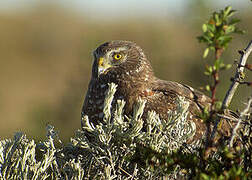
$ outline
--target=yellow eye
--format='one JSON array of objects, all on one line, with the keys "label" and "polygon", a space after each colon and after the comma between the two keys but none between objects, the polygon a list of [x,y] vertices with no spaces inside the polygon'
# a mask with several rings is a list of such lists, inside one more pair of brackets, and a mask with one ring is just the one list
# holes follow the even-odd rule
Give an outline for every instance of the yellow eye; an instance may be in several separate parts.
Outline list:
[{"label": "yellow eye", "polygon": [[122,57],[122,55],[118,53],[114,54],[113,58],[116,60],[120,60]]}]

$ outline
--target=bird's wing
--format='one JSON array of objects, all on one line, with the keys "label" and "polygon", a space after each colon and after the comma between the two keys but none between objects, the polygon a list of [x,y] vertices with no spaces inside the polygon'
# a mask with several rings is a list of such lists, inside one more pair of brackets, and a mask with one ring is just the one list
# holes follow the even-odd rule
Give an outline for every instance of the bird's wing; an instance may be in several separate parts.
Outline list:
[{"label": "bird's wing", "polygon": [[152,90],[155,91],[163,92],[165,95],[174,94],[179,95],[186,98],[191,100],[192,101],[193,101],[201,108],[205,106],[208,106],[211,101],[211,99],[210,98],[199,91],[187,85],[178,83],[176,82],[160,80],[161,79],[156,79],[155,83],[153,86]]}]

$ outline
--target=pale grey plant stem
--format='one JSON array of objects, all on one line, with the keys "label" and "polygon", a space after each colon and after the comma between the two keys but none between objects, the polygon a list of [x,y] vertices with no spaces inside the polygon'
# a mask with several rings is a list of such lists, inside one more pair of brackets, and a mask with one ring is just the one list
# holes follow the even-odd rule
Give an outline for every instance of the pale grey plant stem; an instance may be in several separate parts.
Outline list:
[{"label": "pale grey plant stem", "polygon": [[[231,101],[236,90],[239,84],[239,82],[241,79],[242,74],[244,70],[244,67],[250,54],[252,51],[252,40],[251,40],[245,49],[240,52],[241,55],[239,64],[238,65],[236,69],[235,77],[234,78],[230,86],[222,103],[222,105],[221,109],[224,110],[230,105]],[[214,139],[215,134],[219,123],[221,118],[219,117],[218,117],[215,124],[214,128],[211,135],[211,139]]]},{"label": "pale grey plant stem", "polygon": [[238,117],[238,122],[233,130],[231,139],[229,145],[230,149],[231,148],[233,147],[233,143],[234,139],[235,138],[237,134],[237,130],[239,129],[241,122],[243,119],[249,112],[251,108],[252,102],[252,96],[251,96],[248,101],[246,108],[241,112],[239,118]]},{"label": "pale grey plant stem", "polygon": [[111,118],[111,112],[112,102],[116,91],[117,85],[113,83],[111,83],[110,85],[109,83],[108,93],[107,91],[107,96],[105,97],[104,104],[104,108],[103,110],[104,116],[103,120],[108,124],[112,123],[110,122]]}]

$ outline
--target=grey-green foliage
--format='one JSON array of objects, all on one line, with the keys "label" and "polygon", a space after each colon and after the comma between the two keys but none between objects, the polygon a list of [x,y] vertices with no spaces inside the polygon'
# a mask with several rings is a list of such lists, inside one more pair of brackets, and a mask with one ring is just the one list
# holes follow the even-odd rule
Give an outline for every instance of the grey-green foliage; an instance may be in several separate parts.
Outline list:
[{"label": "grey-green foliage", "polygon": [[[35,169],[39,169],[40,166],[40,171],[44,170],[41,167],[41,163],[37,163],[35,159],[35,149],[36,145],[34,141],[33,140],[29,141],[22,133],[16,133],[16,134],[13,139],[13,140],[8,139],[0,141],[0,172],[1,172],[0,176],[1,178],[10,179],[15,179],[20,178],[24,179],[36,177],[36,175],[33,176],[31,172],[34,172]],[[43,176],[42,179],[46,179],[46,176]]]},{"label": "grey-green foliage", "polygon": [[[46,141],[38,145],[35,144],[34,140],[30,140],[26,138],[26,136],[22,133],[16,133],[13,139],[0,140],[0,179],[46,179],[49,177],[55,179],[61,177],[60,172],[65,170],[58,168],[58,164],[56,160],[56,154],[59,150],[55,148],[54,143],[54,131],[52,126],[48,126],[48,137]],[[80,167],[80,162],[71,162],[72,172],[77,171],[77,173],[75,173],[75,177],[81,177],[77,179],[82,179],[84,174],[82,169],[78,167]],[[37,158],[36,150],[44,151],[41,159],[39,160],[35,159]]]},{"label": "grey-green foliage", "polygon": [[178,97],[177,102],[177,107],[176,111],[172,111],[166,112],[170,115],[168,120],[164,121],[153,111],[149,112],[145,124],[142,118],[146,101],[139,98],[138,103],[135,105],[132,117],[128,117],[123,114],[123,109],[126,101],[118,100],[114,111],[111,111],[111,106],[116,87],[115,83],[109,85],[108,95],[105,100],[104,107],[104,113],[105,115],[102,123],[94,127],[87,116],[83,116],[82,120],[84,125],[83,130],[77,132],[76,138],[72,139],[73,146],[81,147],[81,149],[85,151],[79,154],[86,156],[83,159],[85,172],[87,172],[86,176],[90,178],[113,179],[132,179],[130,178],[140,179],[144,177],[150,179],[161,177],[164,175],[160,169],[153,170],[151,167],[141,167],[129,160],[136,152],[136,147],[140,144],[157,152],[164,153],[169,153],[183,146],[187,139],[194,135],[196,127],[194,123],[190,123],[186,121],[188,112],[189,103],[182,97]]},{"label": "grey-green foliage", "polygon": [[[57,139],[57,134],[52,126],[48,126],[47,132],[48,132],[46,141],[36,145],[34,140],[29,140],[21,133],[17,133],[12,140],[2,140],[0,146],[0,177],[4,179],[45,179],[49,177],[54,179],[58,178],[65,179],[133,179],[140,179],[144,177],[148,179],[158,178],[164,176],[163,172],[159,169],[154,170],[150,167],[140,166],[131,160],[132,156],[136,153],[136,147],[140,144],[157,152],[164,153],[169,153],[183,146],[187,139],[191,137],[195,132],[195,124],[186,121],[189,103],[182,97],[178,97],[177,102],[177,109],[173,112],[171,111],[167,112],[170,116],[167,122],[163,120],[153,111],[149,112],[145,124],[142,118],[146,101],[140,98],[134,108],[133,117],[126,117],[123,112],[125,101],[119,99],[114,110],[111,109],[116,86],[115,84],[110,84],[104,105],[104,121],[96,126],[89,122],[88,116],[83,116],[82,121],[84,126],[82,130],[77,130],[74,138],[72,138],[70,143],[64,147],[56,148],[53,142]],[[42,158],[36,158],[36,151],[41,151]],[[174,178],[179,172],[173,174]],[[184,148],[188,151],[188,146]]]}]

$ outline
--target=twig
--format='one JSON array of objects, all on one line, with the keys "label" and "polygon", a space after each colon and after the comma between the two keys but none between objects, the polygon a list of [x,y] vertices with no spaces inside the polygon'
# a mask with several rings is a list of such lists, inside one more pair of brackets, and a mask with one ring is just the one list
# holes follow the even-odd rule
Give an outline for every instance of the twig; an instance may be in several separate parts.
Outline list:
[{"label": "twig", "polygon": [[[216,113],[218,114],[216,115],[220,118],[222,118],[228,120],[228,122],[232,122],[230,123],[234,122],[235,122],[235,123],[239,121],[239,118],[232,117],[225,115]],[[251,124],[245,121],[242,121],[244,122],[240,122],[245,125],[249,125]]]},{"label": "twig", "polygon": [[248,86],[252,86],[252,82],[244,81],[238,81],[239,84],[244,84]]},{"label": "twig", "polygon": [[249,70],[252,71],[252,64],[247,64],[249,63],[245,64],[245,66],[239,65],[243,67],[244,67]]},{"label": "twig", "polygon": [[[242,74],[244,70],[244,66],[246,65],[246,62],[249,56],[252,51],[252,40],[251,40],[248,45],[244,50],[238,52],[241,54],[241,55],[239,64],[237,68],[236,67],[236,71],[234,79],[231,84],[229,90],[228,90],[224,99],[222,103],[222,105],[221,109],[223,110],[227,108],[230,104],[234,94],[239,84],[239,82],[241,78],[241,74]],[[215,124],[211,135],[211,139],[214,139],[215,134],[219,123],[221,118],[219,117],[218,117]]]},{"label": "twig", "polygon": [[131,177],[133,176],[130,174],[125,170],[119,166],[118,167],[119,169],[126,174]]},{"label": "twig", "polygon": [[246,108],[241,112],[239,118],[238,117],[238,122],[233,130],[231,139],[229,145],[230,149],[231,148],[233,147],[233,143],[235,136],[236,138],[238,128],[239,128],[241,122],[244,117],[245,116],[247,115],[251,107],[252,103],[252,97],[250,97],[247,104]]},{"label": "twig", "polygon": [[235,92],[239,84],[238,80],[239,82],[241,75],[241,74],[244,70],[244,67],[246,64],[247,59],[250,54],[252,50],[252,40],[251,40],[247,47],[242,51],[239,51],[239,52],[241,55],[239,66],[237,67],[236,72],[234,79],[234,80],[230,86],[230,87],[223,101],[222,105],[222,109],[226,109],[229,106]]}]

